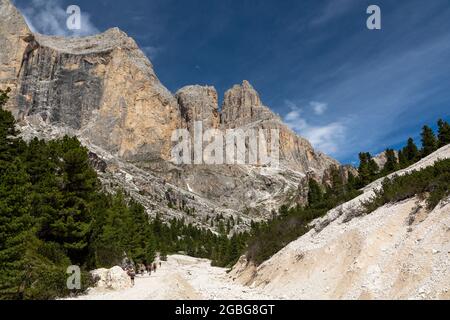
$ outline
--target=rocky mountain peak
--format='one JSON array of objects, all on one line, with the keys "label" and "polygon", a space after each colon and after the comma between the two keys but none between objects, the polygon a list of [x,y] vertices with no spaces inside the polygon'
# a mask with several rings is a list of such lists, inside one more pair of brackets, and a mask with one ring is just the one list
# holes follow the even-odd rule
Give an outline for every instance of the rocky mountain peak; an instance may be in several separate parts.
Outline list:
[{"label": "rocky mountain peak", "polygon": [[177,99],[180,109],[181,116],[187,124],[189,130],[193,130],[194,122],[198,121],[202,121],[204,128],[218,128],[220,123],[220,116],[218,108],[218,95],[216,89],[210,86],[204,86],[194,85],[184,87],[177,92],[175,96]]},{"label": "rocky mountain peak", "polygon": [[261,120],[270,120],[278,118],[270,109],[264,106],[257,91],[253,87],[247,80],[244,80],[241,85],[235,85],[225,93],[222,109],[222,123],[227,127],[233,128],[243,126]]},{"label": "rocky mountain peak", "polygon": [[131,50],[139,49],[134,40],[118,28],[112,28],[102,33],[85,37],[73,37],[51,36],[36,34],[37,41],[43,46],[51,48],[65,53],[78,54],[89,54],[107,52],[112,50],[125,48]]}]

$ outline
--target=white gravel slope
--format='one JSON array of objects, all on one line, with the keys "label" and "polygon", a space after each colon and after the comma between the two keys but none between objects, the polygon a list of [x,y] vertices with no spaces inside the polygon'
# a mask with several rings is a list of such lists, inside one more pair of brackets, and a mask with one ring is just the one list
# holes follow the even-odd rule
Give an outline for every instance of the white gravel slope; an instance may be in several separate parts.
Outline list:
[{"label": "white gravel slope", "polygon": [[430,213],[420,210],[416,215],[416,219],[412,225],[408,225],[409,216],[417,204],[417,199],[412,199],[394,205],[384,206],[368,216],[357,218],[343,225],[335,221],[319,233],[311,232],[290,244],[257,269],[249,267],[241,269],[233,274],[250,286],[270,293],[278,298],[303,299],[450,299],[450,204],[448,200]]}]

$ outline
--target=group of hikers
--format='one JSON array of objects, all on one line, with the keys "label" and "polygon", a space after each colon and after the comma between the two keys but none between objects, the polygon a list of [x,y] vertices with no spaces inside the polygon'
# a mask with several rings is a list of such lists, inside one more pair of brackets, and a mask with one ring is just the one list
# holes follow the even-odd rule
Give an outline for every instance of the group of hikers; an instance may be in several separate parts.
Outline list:
[{"label": "group of hikers", "polygon": [[[158,265],[155,261],[154,263],[148,264],[138,264],[135,269],[135,267],[131,264],[129,264],[124,268],[131,280],[133,287],[135,283],[135,279],[136,275],[139,275],[144,276],[145,272],[150,276],[152,272],[156,272]],[[159,262],[159,267],[161,267],[161,262]]]}]

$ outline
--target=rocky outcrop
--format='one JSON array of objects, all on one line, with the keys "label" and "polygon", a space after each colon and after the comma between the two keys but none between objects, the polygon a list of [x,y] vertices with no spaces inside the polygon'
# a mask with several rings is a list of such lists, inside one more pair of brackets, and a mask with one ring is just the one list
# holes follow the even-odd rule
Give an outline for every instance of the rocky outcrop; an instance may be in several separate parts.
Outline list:
[{"label": "rocky outcrop", "polygon": [[218,128],[220,123],[220,116],[218,108],[218,94],[214,87],[206,86],[200,86],[197,85],[193,86],[188,86],[184,87],[177,92],[175,97],[176,97],[180,108],[181,116],[186,123],[188,129],[192,132],[194,128],[194,123],[200,121],[202,122],[204,128]]},{"label": "rocky outcrop", "polygon": [[[159,81],[150,62],[132,39],[115,27],[99,35],[83,38],[73,38],[51,37],[37,34],[28,36],[26,40],[29,44],[22,52],[23,58],[20,63],[13,61],[16,72],[17,94],[13,96],[11,108],[20,119],[32,116],[39,116],[48,124],[69,127],[78,131],[79,135],[117,155],[127,160],[152,159],[169,159],[172,131],[181,126],[182,121],[176,99],[172,95]],[[0,30],[2,38],[5,30]],[[5,59],[11,55],[8,51]],[[4,86],[12,84],[5,82]]]},{"label": "rocky outcrop", "polygon": [[102,173],[105,173],[107,168],[107,163],[96,154],[92,152],[89,152],[89,160],[92,167],[96,170]]},{"label": "rocky outcrop", "polygon": [[131,280],[127,273],[119,266],[116,266],[110,269],[99,269],[91,271],[90,273],[95,283],[95,287],[98,289],[121,290],[133,287],[132,286]]},{"label": "rocky outcrop", "polygon": [[242,85],[236,85],[225,93],[224,101],[222,107],[222,122],[226,128],[238,128],[253,122],[258,121],[280,119],[279,117],[273,114],[271,110],[263,105],[258,94],[248,81],[244,80]]},{"label": "rocky outcrop", "polygon": [[[378,166],[381,171],[384,167],[387,161],[386,151],[383,151],[383,152],[379,154],[374,157],[373,158],[373,159]],[[397,159],[398,161],[398,151],[393,150]]]}]

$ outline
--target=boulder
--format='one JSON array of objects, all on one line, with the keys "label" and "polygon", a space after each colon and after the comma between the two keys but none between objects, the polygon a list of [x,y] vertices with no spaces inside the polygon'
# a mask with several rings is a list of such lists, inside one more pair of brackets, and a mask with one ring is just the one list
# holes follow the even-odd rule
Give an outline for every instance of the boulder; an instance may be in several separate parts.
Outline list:
[{"label": "boulder", "polygon": [[116,266],[110,269],[104,269],[104,268],[91,271],[91,275],[96,283],[96,288],[115,290],[119,290],[128,288],[132,287],[131,279],[125,271],[119,266]]}]

